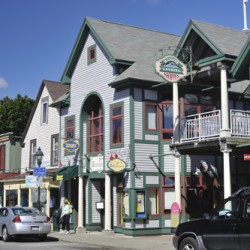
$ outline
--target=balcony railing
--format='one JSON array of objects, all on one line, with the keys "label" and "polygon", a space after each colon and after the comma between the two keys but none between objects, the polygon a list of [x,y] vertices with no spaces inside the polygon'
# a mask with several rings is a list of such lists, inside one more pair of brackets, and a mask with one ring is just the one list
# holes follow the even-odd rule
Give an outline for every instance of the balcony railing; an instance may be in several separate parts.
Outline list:
[{"label": "balcony railing", "polygon": [[[208,112],[192,115],[186,117],[181,121],[180,132],[180,142],[209,140],[214,138],[218,138],[220,136],[221,124],[221,110],[216,110],[214,111]],[[233,137],[250,138],[250,111],[234,110],[230,110],[230,118],[231,136]]]},{"label": "balcony railing", "polygon": [[205,140],[207,139],[219,137],[220,133],[221,123],[221,119],[220,110],[214,110],[216,111],[206,112],[188,116],[183,119],[181,123],[181,142],[188,141],[196,141]]},{"label": "balcony railing", "polygon": [[231,129],[231,133],[232,137],[241,137],[245,138],[250,137],[250,113],[249,111],[235,110],[230,110],[230,117]]}]

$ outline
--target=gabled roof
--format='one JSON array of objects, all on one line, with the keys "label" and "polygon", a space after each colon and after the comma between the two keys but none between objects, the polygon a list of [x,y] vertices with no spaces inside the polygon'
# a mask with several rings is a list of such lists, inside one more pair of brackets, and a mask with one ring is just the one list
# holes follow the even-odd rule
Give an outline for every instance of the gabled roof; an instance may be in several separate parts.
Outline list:
[{"label": "gabled roof", "polygon": [[241,79],[249,79],[249,70],[250,52],[250,38],[248,35],[248,38],[240,54],[237,59],[234,63],[231,69],[231,70],[233,77],[235,77]]},{"label": "gabled roof", "polygon": [[[126,79],[135,79],[160,82],[164,80],[154,72],[154,62],[162,56],[162,50],[166,50],[170,47],[174,47],[179,43],[180,37],[175,35],[145,29],[101,20],[99,20],[87,17],[84,22],[70,57],[62,78],[61,78],[63,82],[70,82],[74,69],[86,40],[88,33],[91,32],[95,37],[97,41],[105,52],[110,63],[111,64],[118,64],[130,66],[133,65],[130,70],[125,70],[122,74],[115,79],[114,82],[122,81]],[[169,55],[173,53],[173,51],[168,51]]]},{"label": "gabled roof", "polygon": [[35,112],[38,104],[41,97],[41,95],[44,89],[44,87],[46,87],[52,100],[53,101],[54,101],[64,94],[69,91],[69,86],[67,85],[62,84],[59,82],[51,81],[47,80],[43,80],[37,95],[35,102],[33,106],[23,133],[22,136],[21,141],[21,145],[22,145],[24,141],[28,131],[33,118]]},{"label": "gabled roof", "polygon": [[195,55],[195,50],[194,52],[194,56],[197,61],[207,58],[211,57],[214,61],[229,60],[233,61],[237,58],[241,51],[248,38],[248,35],[245,31],[233,29],[228,27],[221,26],[199,21],[191,19],[184,33],[179,45],[181,47],[192,46],[194,50],[198,48],[202,53]]}]

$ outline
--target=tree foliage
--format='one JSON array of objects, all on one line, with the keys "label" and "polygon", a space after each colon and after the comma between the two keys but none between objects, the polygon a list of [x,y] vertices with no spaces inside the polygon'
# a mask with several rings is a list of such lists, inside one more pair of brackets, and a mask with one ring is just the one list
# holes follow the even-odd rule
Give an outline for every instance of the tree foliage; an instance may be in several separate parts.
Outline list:
[{"label": "tree foliage", "polygon": [[35,101],[31,99],[26,96],[17,95],[15,99],[10,99],[9,97],[5,97],[1,100],[0,101],[0,134],[11,132],[16,136],[21,136],[24,130],[29,117],[30,113]]}]

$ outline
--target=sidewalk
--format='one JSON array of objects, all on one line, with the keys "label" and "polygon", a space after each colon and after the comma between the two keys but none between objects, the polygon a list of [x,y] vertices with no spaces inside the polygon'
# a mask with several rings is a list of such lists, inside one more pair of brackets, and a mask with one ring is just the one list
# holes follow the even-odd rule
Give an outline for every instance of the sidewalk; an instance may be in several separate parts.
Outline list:
[{"label": "sidewalk", "polygon": [[68,242],[84,243],[86,244],[98,246],[105,246],[105,249],[120,250],[161,250],[174,250],[172,243],[172,235],[154,236],[137,236],[135,237],[131,236],[127,236],[120,234],[115,234],[112,232],[94,232],[72,233],[67,235],[61,234],[58,232],[52,232],[47,236],[50,237],[57,238],[58,240]]}]

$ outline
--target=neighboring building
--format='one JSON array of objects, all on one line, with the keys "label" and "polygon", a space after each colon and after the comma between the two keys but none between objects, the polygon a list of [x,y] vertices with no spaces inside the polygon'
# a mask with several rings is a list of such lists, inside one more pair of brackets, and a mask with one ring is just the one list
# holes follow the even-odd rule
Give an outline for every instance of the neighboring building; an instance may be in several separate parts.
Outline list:
[{"label": "neighboring building", "polygon": [[[27,176],[33,175],[33,170],[37,165],[36,153],[38,148],[40,147],[44,155],[41,167],[46,168],[46,175],[43,179],[41,188],[40,189],[40,199],[41,209],[46,212],[48,216],[51,216],[54,210],[60,206],[60,196],[59,191],[60,183],[57,181],[53,181],[52,177],[53,173],[57,170],[60,164],[59,154],[60,146],[60,138],[59,134],[60,120],[59,110],[50,107],[50,104],[60,96],[64,95],[68,90],[68,86],[57,82],[44,80],[41,85],[37,97],[21,139],[22,151],[22,157],[19,157],[19,162],[17,167],[21,171],[20,175],[14,178],[5,179],[4,184],[4,189],[6,193],[13,192],[17,194],[17,199],[14,205],[32,206],[37,207],[38,205],[38,188],[31,187],[27,183]],[[5,204],[9,205],[6,194]]]},{"label": "neighboring building", "polygon": [[[18,175],[20,172],[21,151],[21,147],[20,143],[21,137],[19,136],[14,136],[12,132],[8,132],[10,133],[1,134],[0,137],[0,206],[3,206],[3,196],[4,198],[3,182],[2,180]],[[17,200],[17,196],[13,195],[12,198]],[[7,199],[11,197],[6,194],[8,198]]]}]

